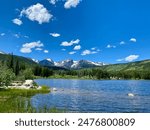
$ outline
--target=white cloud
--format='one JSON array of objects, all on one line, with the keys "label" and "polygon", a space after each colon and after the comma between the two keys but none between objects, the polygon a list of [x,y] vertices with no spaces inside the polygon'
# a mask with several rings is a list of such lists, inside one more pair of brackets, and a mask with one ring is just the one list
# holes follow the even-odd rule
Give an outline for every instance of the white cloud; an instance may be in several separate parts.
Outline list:
[{"label": "white cloud", "polygon": [[91,54],[91,51],[89,50],[84,50],[81,55],[87,55]]},{"label": "white cloud", "polygon": [[116,48],[116,46],[108,44],[106,48]]},{"label": "white cloud", "polygon": [[130,42],[137,42],[136,38],[132,38],[131,37]]},{"label": "white cloud", "polygon": [[25,53],[31,53],[32,52],[31,48],[22,48],[21,47],[20,52]]},{"label": "white cloud", "polygon": [[24,38],[28,38],[30,37],[25,35]]},{"label": "white cloud", "polygon": [[120,45],[124,45],[125,43],[126,42],[122,41],[121,40]]},{"label": "white cloud", "polygon": [[49,53],[49,51],[48,50],[44,50],[44,53]]},{"label": "white cloud", "polygon": [[83,0],[66,0],[65,5],[64,3],[64,7],[67,9],[70,9],[71,7],[75,7],[73,8],[77,7],[77,5]]},{"label": "white cloud", "polygon": [[49,0],[49,2],[53,5],[55,5],[58,0]]},{"label": "white cloud", "polygon": [[92,47],[94,48],[91,48],[91,50],[96,50],[96,47]]},{"label": "white cloud", "polygon": [[116,60],[120,62],[122,61],[131,62],[139,58],[139,55],[130,55],[124,58]]},{"label": "white cloud", "polygon": [[102,51],[96,47],[91,48],[92,51],[94,52],[94,51],[98,53],[98,52]]},{"label": "white cloud", "polygon": [[15,24],[19,25],[19,26],[23,24],[23,22],[19,19],[15,18],[17,19],[13,19],[12,22]]},{"label": "white cloud", "polygon": [[72,55],[76,53],[77,52],[73,51],[68,53],[70,54],[71,55]]},{"label": "white cloud", "polygon": [[53,5],[54,5],[60,0],[49,0],[49,2]]},{"label": "white cloud", "polygon": [[36,41],[38,42],[33,42],[24,44],[23,47],[26,48],[30,48],[43,47],[44,46],[42,42],[41,44],[41,41]]},{"label": "white cloud", "polygon": [[60,37],[60,34],[56,33],[50,33],[51,36],[56,37]]},{"label": "white cloud", "polygon": [[91,51],[91,54],[95,54],[99,52],[96,51]]},{"label": "white cloud", "polygon": [[41,41],[37,41],[37,42],[26,43],[22,45],[22,49],[21,47],[20,52],[25,53],[31,53],[32,51],[32,49],[37,48],[43,47],[44,46],[42,42],[41,44]]},{"label": "white cloud", "polygon": [[5,33],[1,33],[0,36],[5,36],[6,34]]},{"label": "white cloud", "polygon": [[80,50],[81,49],[81,45],[76,45],[74,48],[74,50]]},{"label": "white cloud", "polygon": [[62,51],[66,51],[67,50],[63,48]]},{"label": "white cloud", "polygon": [[61,43],[61,46],[71,46],[75,44],[77,44],[81,41],[78,39],[74,41],[75,40],[73,40],[69,42],[65,41]]},{"label": "white cloud", "polygon": [[80,54],[83,56],[87,55],[99,53],[96,51],[85,50]]},{"label": "white cloud", "polygon": [[20,38],[20,35],[18,34],[14,34],[14,37],[19,38]]},{"label": "white cloud", "polygon": [[131,55],[127,57],[126,56],[125,61],[130,62],[131,62],[139,58],[139,55]]},{"label": "white cloud", "polygon": [[37,48],[34,50],[40,51],[44,49],[41,48]]},{"label": "white cloud", "polygon": [[42,4],[38,3],[35,5],[33,5],[27,8],[28,9],[23,9],[21,12],[20,16],[22,17],[24,15],[29,19],[32,21],[36,21],[40,24],[44,23],[48,23],[51,19],[53,16],[53,15],[48,12],[48,11]]}]

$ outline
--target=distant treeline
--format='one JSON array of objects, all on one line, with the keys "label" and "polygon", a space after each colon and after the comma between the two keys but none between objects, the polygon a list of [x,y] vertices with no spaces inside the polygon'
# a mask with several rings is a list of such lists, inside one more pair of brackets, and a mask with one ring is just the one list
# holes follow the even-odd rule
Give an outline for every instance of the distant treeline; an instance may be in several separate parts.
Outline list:
[{"label": "distant treeline", "polygon": [[51,68],[45,67],[43,67],[37,64],[31,65],[33,64],[24,64],[26,63],[18,60],[19,59],[14,58],[13,54],[11,54],[8,59],[0,62],[0,86],[7,86],[14,80],[23,81],[27,79],[33,79],[37,77],[43,77],[48,78],[55,77],[66,78],[64,77],[71,78],[73,77],[78,78],[97,79],[139,79],[150,79],[150,71],[134,70],[126,70],[114,71],[116,70],[111,71],[107,71],[107,69],[101,68],[102,67],[89,69],[73,70],[55,70]]},{"label": "distant treeline", "polygon": [[63,77],[67,76],[69,77],[70,75],[70,77],[74,76],[78,78],[86,77],[90,79],[150,79],[150,71],[142,71],[134,70],[114,71],[110,71],[104,70],[101,68],[84,69],[78,70],[53,70],[48,68],[44,68],[39,66],[35,66],[37,67],[34,67],[33,72],[35,76],[48,77],[56,75]]}]

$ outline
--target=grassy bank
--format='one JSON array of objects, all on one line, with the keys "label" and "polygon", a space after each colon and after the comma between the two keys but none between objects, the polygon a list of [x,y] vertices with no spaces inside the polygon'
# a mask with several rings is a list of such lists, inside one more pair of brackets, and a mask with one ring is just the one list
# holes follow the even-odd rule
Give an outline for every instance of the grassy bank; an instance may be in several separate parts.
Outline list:
[{"label": "grassy bank", "polygon": [[44,77],[36,76],[35,79],[44,79],[42,78],[51,79],[82,79],[82,80],[86,79],[84,80],[89,79],[89,80],[92,79],[90,80],[95,79],[97,78],[92,78],[88,76],[78,77],[78,76],[64,75],[65,76],[57,75],[52,75],[54,76]]},{"label": "grassy bank", "polygon": [[[35,113],[38,111],[33,107],[32,106],[30,100],[32,96],[34,96],[36,94],[46,94],[50,92],[50,89],[46,87],[41,87],[43,88],[39,90],[35,89],[26,90],[20,89],[0,89],[0,113]],[[45,107],[43,108],[42,108],[37,112],[45,112],[43,113],[49,112],[47,113],[53,112],[51,113],[60,112],[55,108],[53,108],[49,109]]]}]

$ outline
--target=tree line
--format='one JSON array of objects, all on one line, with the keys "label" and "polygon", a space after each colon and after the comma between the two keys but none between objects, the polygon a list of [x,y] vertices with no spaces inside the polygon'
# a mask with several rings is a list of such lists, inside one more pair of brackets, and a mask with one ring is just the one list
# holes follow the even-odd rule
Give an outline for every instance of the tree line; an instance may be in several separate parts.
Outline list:
[{"label": "tree line", "polygon": [[143,71],[145,70],[140,71],[136,70],[132,70],[108,71],[104,69],[100,68],[85,69],[77,70],[56,70],[50,69],[47,67],[43,67],[37,64],[38,65],[31,65],[20,62],[18,59],[14,58],[14,56],[12,53],[7,60],[3,61],[0,62],[0,86],[8,86],[11,82],[11,81],[15,80],[19,81],[23,81],[27,79],[33,79],[37,77],[46,77],[46,78],[58,75],[58,76],[63,77],[67,76],[71,78],[73,76],[77,77],[78,78],[83,78],[85,77],[89,79],[130,79],[145,79],[150,80],[150,71]]}]

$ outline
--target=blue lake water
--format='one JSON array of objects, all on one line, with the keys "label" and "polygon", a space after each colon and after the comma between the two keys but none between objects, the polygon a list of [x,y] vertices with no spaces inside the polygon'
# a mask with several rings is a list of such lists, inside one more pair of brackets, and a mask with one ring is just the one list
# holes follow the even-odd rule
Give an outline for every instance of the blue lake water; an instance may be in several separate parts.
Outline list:
[{"label": "blue lake water", "polygon": [[[68,112],[90,112],[109,113],[107,112],[116,113],[128,112],[137,113],[146,113],[150,112],[150,81],[143,80],[137,81],[139,80],[79,80],[53,79],[36,79],[38,80],[34,80],[40,85],[44,85],[51,86],[51,88],[57,88],[57,91],[52,91],[51,93],[47,94],[40,94],[36,95],[31,99],[32,103],[33,106],[38,109],[45,106],[49,108],[51,108],[55,107],[59,109],[64,109]],[[128,93],[132,93],[136,96],[133,97],[130,97],[129,98]]]}]

